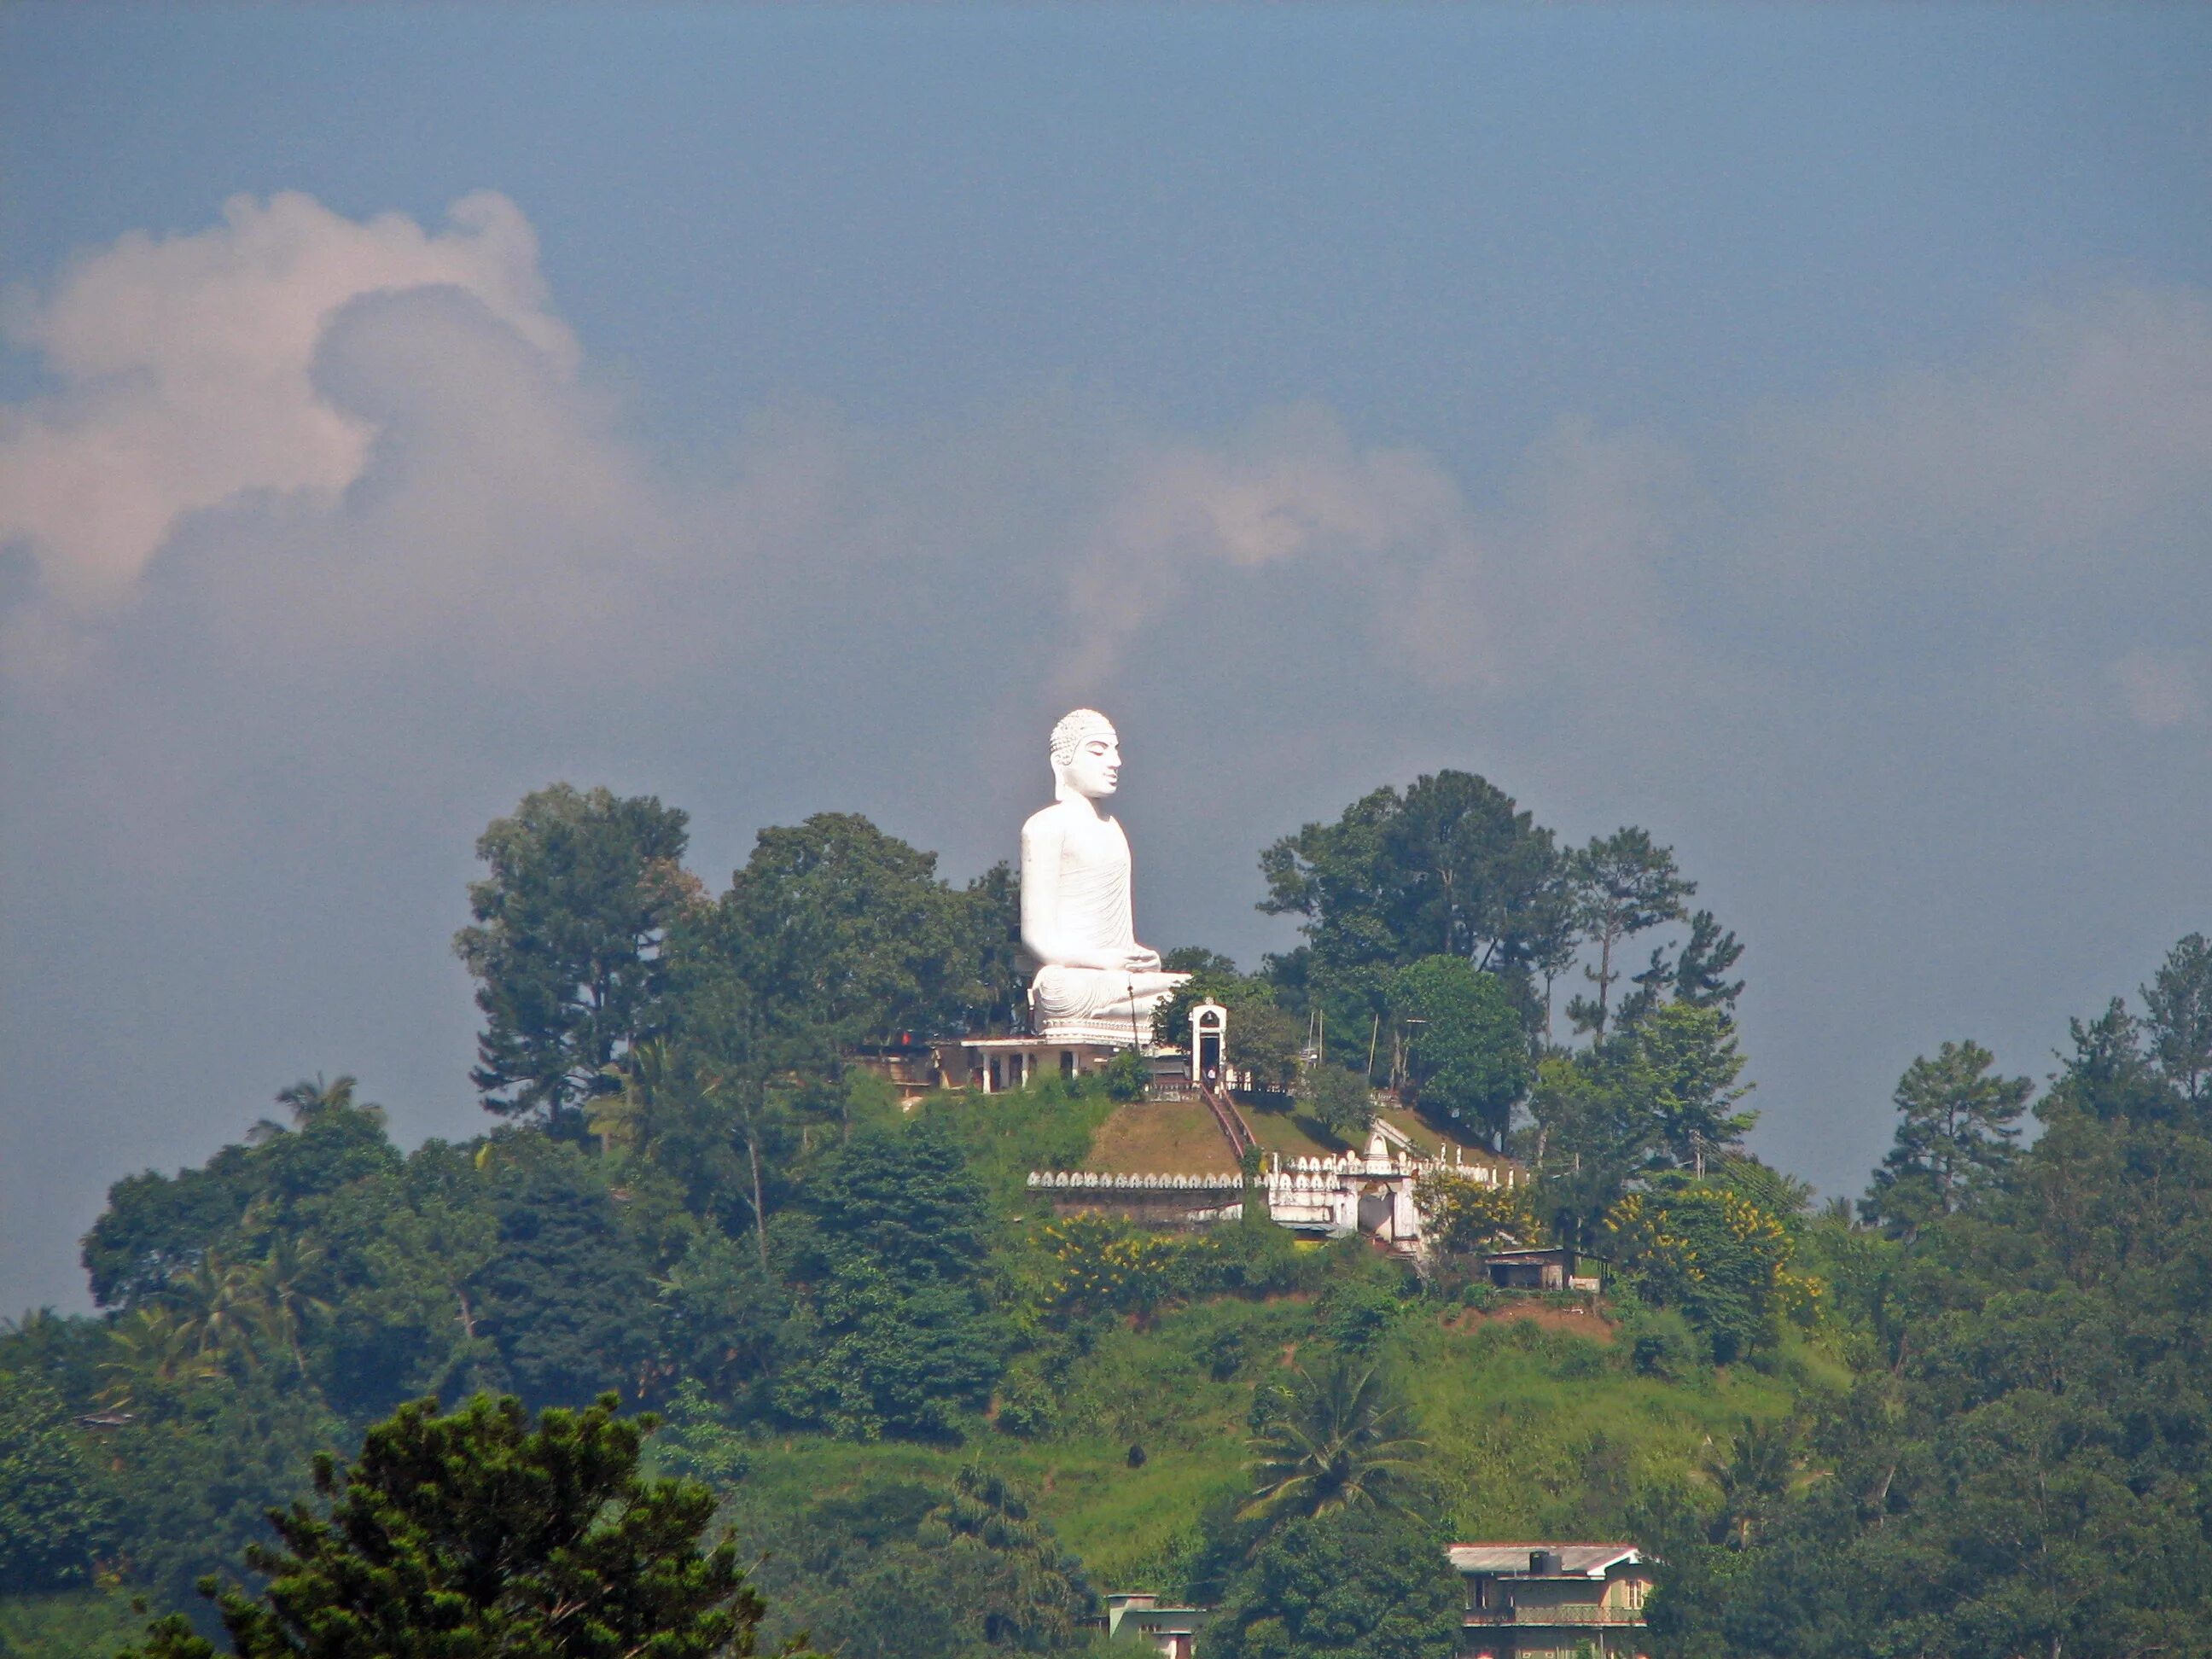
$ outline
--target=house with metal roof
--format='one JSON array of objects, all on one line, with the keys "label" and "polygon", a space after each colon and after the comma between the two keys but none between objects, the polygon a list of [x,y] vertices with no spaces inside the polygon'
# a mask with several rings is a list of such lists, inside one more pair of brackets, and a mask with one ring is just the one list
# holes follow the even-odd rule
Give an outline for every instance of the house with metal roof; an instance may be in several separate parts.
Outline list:
[{"label": "house with metal roof", "polygon": [[1613,1659],[1644,1659],[1645,1646],[1644,1607],[1655,1580],[1649,1559],[1634,1546],[1616,1543],[1484,1542],[1450,1545],[1446,1554],[1468,1584],[1462,1659],[1571,1659],[1580,1650]]},{"label": "house with metal roof", "polygon": [[1142,1638],[1164,1659],[1193,1659],[1193,1644],[1211,1609],[1167,1604],[1154,1592],[1109,1592],[1104,1598],[1103,1612],[1089,1622],[1111,1638],[1126,1633]]}]

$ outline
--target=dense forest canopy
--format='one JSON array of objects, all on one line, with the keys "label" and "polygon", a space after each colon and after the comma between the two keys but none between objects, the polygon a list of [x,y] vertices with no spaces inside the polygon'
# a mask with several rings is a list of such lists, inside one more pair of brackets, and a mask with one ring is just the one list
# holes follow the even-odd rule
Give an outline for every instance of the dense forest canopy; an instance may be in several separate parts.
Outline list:
[{"label": "dense forest canopy", "polygon": [[[1100,1590],[1142,1587],[1219,1607],[1209,1652],[1453,1654],[1459,1590],[1439,1552],[1447,1536],[1631,1536],[1666,1563],[1653,1640],[1674,1655],[2212,1653],[2212,947],[2190,933],[2129,1001],[2075,1021],[2045,1084],[1961,1036],[1903,1071],[1893,1146],[1857,1203],[1830,1202],[1748,1153],[1753,1079],[1735,1018],[1744,952],[1662,844],[1634,826],[1571,848],[1491,782],[1449,771],[1377,791],[1263,851],[1261,908],[1300,918],[1304,942],[1252,972],[1194,945],[1170,957],[1193,981],[1158,1019],[1168,1038],[1200,994],[1231,1007],[1231,1062],[1253,1074],[1253,1105],[1331,1145],[1363,1135],[1380,1086],[1430,1124],[1518,1157],[1534,1179],[1509,1190],[1437,1176],[1423,1186],[1435,1247],[1419,1273],[1352,1241],[1302,1246],[1263,1215],[1182,1236],[1038,1208],[1025,1172],[1079,1166],[1130,1091],[1119,1075],[899,1103],[854,1051],[902,1036],[1006,1029],[1021,1006],[1012,872],[950,884],[925,854],[849,814],[768,830],[720,894],[684,869],[685,815],[653,800],[554,786],[488,828],[457,949],[478,982],[483,1134],[401,1150],[353,1077],[301,1080],[201,1167],[124,1177],[82,1245],[96,1315],[28,1314],[0,1330],[0,1652],[112,1650],[131,1595],[195,1622],[165,1626],[173,1653],[216,1632],[197,1579],[245,1575],[223,1616],[252,1632],[273,1506],[339,1501],[319,1454],[374,1459],[448,1407],[488,1446],[536,1413],[651,1407],[665,1420],[635,1455],[718,1511],[744,1550],[775,1540],[744,1599],[706,1546],[695,1627],[921,1659],[1080,1648]],[[1499,1241],[1574,1244],[1604,1266],[1601,1307],[1497,1292],[1478,1264]]]}]

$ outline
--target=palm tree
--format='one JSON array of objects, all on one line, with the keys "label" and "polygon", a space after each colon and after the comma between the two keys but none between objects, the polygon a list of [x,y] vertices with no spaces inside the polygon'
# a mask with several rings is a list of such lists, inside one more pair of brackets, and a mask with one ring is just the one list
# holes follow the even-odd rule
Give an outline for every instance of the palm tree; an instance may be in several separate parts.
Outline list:
[{"label": "palm tree", "polygon": [[1292,1401],[1285,1415],[1254,1437],[1254,1492],[1244,1509],[1244,1515],[1318,1514],[1338,1508],[1392,1504],[1396,1483],[1412,1468],[1426,1443],[1405,1433],[1410,1425],[1407,1407],[1390,1392],[1376,1366],[1356,1370],[1352,1360],[1340,1357],[1316,1376],[1299,1369]]},{"label": "palm tree", "polygon": [[218,1368],[193,1348],[179,1321],[167,1307],[140,1307],[111,1329],[113,1357],[101,1362],[100,1369],[110,1377],[96,1396],[104,1404],[115,1408],[131,1406],[147,1384],[212,1376]]},{"label": "palm tree", "polygon": [[289,1110],[295,1127],[305,1127],[310,1121],[331,1112],[349,1110],[362,1112],[380,1124],[385,1121],[385,1108],[374,1103],[356,1103],[354,1097],[358,1080],[350,1074],[343,1074],[326,1083],[319,1072],[313,1079],[302,1079],[278,1091],[274,1099]]},{"label": "palm tree", "polygon": [[1763,1531],[1789,1501],[1827,1477],[1829,1471],[1812,1468],[1797,1444],[1796,1425],[1788,1421],[1762,1422],[1746,1419],[1735,1440],[1723,1446],[1708,1437],[1698,1456],[1698,1474],[1717,1491],[1723,1501],[1719,1541],[1727,1540],[1738,1549],[1749,1548],[1755,1533]]},{"label": "palm tree", "polygon": [[173,1277],[164,1292],[176,1322],[179,1339],[196,1358],[217,1364],[234,1356],[249,1370],[256,1369],[261,1358],[253,1338],[268,1326],[267,1309],[256,1292],[251,1269],[228,1263],[210,1248],[193,1267]]},{"label": "palm tree", "polygon": [[299,1336],[306,1317],[329,1316],[332,1304],[305,1293],[300,1283],[321,1260],[321,1249],[311,1244],[302,1249],[290,1235],[276,1234],[264,1259],[243,1272],[243,1292],[256,1304],[255,1311],[264,1333],[273,1333],[288,1349],[303,1381],[307,1376]]}]

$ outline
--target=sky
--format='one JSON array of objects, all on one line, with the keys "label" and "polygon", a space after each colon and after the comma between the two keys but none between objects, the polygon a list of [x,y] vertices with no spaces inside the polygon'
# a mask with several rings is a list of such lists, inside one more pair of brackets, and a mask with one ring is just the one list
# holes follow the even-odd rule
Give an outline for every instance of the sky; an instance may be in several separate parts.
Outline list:
[{"label": "sky", "polygon": [[1969,1036],[2040,1080],[2074,1017],[2134,991],[2212,904],[2212,12],[2191,8],[144,8],[0,9],[0,1304],[87,1307],[76,1243],[120,1176],[200,1162],[302,1075],[354,1073],[404,1140],[473,1133],[471,988],[450,949],[483,824],[551,780],[654,794],[691,813],[693,867],[719,889],[763,825],[860,811],[967,878],[1003,857],[1048,787],[1044,735],[1077,702],[1120,724],[1141,939],[1259,957],[1297,936],[1257,910],[1259,848],[1374,787],[1449,766],[1482,773],[1571,842],[1635,823],[1667,844],[1746,949],[1741,1018],[1761,1154],[1835,1194],[1857,1193],[1890,1139],[1894,1080],[1914,1055]]}]

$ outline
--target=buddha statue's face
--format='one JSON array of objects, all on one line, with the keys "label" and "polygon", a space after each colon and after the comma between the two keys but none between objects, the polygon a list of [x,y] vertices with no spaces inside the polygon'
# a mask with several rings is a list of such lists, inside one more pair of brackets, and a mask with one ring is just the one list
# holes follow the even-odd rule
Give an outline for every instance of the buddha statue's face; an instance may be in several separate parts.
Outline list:
[{"label": "buddha statue's face", "polygon": [[1057,769],[1062,783],[1082,796],[1095,800],[1112,795],[1116,791],[1121,761],[1117,735],[1109,727],[1087,733],[1076,745],[1073,756]]}]

